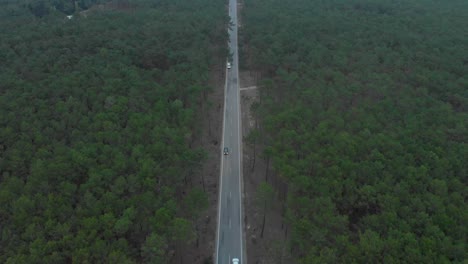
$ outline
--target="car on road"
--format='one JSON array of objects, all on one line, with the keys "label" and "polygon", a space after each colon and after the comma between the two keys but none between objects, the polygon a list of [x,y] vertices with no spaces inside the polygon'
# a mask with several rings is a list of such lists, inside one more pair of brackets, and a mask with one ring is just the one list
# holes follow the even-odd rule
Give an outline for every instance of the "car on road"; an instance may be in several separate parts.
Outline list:
[{"label": "car on road", "polygon": [[232,264],[239,264],[239,259],[237,258],[233,258],[232,260]]},{"label": "car on road", "polygon": [[229,62],[227,62],[227,69],[231,69],[231,63]]},{"label": "car on road", "polygon": [[229,153],[229,149],[226,147],[224,147],[223,153],[224,155],[228,155]]}]

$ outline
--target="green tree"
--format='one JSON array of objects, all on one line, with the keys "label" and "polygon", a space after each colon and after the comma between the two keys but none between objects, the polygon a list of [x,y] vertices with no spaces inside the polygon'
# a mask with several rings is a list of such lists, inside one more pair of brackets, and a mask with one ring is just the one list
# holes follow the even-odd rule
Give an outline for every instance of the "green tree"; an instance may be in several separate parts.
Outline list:
[{"label": "green tree", "polygon": [[272,186],[265,182],[261,182],[258,188],[256,198],[258,206],[263,209],[263,216],[261,234],[261,238],[263,238],[264,231],[265,227],[266,219],[268,211],[272,209],[273,205],[274,205],[275,193]]}]

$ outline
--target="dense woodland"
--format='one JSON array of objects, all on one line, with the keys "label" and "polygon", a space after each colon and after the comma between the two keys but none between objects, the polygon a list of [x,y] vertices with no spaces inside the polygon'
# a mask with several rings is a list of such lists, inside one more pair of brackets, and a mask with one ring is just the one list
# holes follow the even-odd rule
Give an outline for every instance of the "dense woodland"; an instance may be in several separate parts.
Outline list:
[{"label": "dense woodland", "polygon": [[28,2],[0,1],[0,263],[166,263],[188,243],[195,243],[197,235],[192,224],[207,205],[207,198],[202,189],[191,185],[205,156],[203,149],[190,147],[199,128],[200,110],[210,89],[207,83],[214,59],[226,56],[226,27],[229,20],[224,11],[224,2],[215,0],[171,0],[135,1],[129,6],[111,3],[83,16],[77,14],[70,20],[47,1],[36,1],[43,3],[44,13],[38,14]]},{"label": "dense woodland", "polygon": [[244,0],[242,31],[242,60],[250,69],[261,73],[260,103],[254,109],[260,120],[260,137],[255,137],[265,150],[261,155],[273,168],[274,174],[285,183],[267,178],[285,204],[284,216],[290,229],[286,234],[291,254],[301,263],[467,263],[468,190],[467,186],[468,56],[468,1],[343,0]]}]

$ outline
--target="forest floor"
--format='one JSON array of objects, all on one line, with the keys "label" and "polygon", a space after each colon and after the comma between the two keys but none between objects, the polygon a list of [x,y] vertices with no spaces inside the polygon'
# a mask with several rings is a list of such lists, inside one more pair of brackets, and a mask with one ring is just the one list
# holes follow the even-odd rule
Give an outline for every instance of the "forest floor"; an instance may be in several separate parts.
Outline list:
[{"label": "forest floor", "polygon": [[[267,212],[263,237],[261,237],[261,233],[263,217],[263,210],[256,200],[256,194],[260,183],[265,181],[266,177],[266,163],[261,154],[263,150],[257,143],[255,157],[254,154],[253,146],[246,143],[245,139],[249,133],[256,125],[255,119],[250,109],[253,102],[258,101],[258,89],[251,89],[241,90],[241,101],[243,144],[243,185],[244,199],[243,203],[244,215],[244,228],[246,239],[247,262],[250,264],[273,263],[281,263],[281,258],[277,258],[278,254],[286,249],[282,212],[279,200],[272,202],[276,205]],[[246,71],[240,71],[239,75],[241,88],[252,87],[257,85],[253,73]],[[275,177],[270,167],[268,174],[268,182],[270,183],[277,178]],[[255,159],[255,165],[253,162],[254,157]]]},{"label": "forest floor", "polygon": [[[255,102],[259,100],[258,88],[241,90],[244,88],[258,86],[257,74],[252,71],[239,69],[240,94],[243,146],[242,148],[243,152],[243,205],[245,241],[247,263],[252,264],[256,264],[267,263],[271,264],[280,263],[294,263],[290,260],[284,258],[286,247],[286,239],[283,221],[281,202],[276,198],[273,203],[275,206],[269,210],[266,216],[265,226],[262,238],[261,233],[263,218],[263,210],[256,200],[257,192],[260,183],[265,181],[266,172],[266,161],[262,157],[263,148],[257,143],[254,156],[254,147],[245,141],[251,130],[256,127],[256,121],[251,109],[251,105]],[[277,178],[270,167],[269,172],[269,183]],[[239,28],[242,28],[242,15],[238,15],[238,22]],[[242,13],[243,6],[241,3],[238,7],[238,13]],[[239,42],[244,41],[241,32]],[[246,45],[244,51],[248,50]]]},{"label": "forest floor", "polygon": [[[203,161],[203,165],[199,173],[195,174],[193,184],[205,190],[208,196],[208,208],[201,215],[194,227],[197,231],[198,242],[196,242],[185,249],[182,263],[214,263],[212,258],[215,250],[215,243],[217,224],[218,197],[220,169],[220,147],[223,119],[222,112],[224,104],[224,94],[225,76],[224,59],[222,62],[217,64],[211,71],[209,85],[213,87],[213,91],[209,92],[205,108],[200,113],[201,130],[197,133],[193,146],[194,148],[202,147],[207,153],[207,159]],[[172,263],[180,263],[179,258],[174,258]]]}]

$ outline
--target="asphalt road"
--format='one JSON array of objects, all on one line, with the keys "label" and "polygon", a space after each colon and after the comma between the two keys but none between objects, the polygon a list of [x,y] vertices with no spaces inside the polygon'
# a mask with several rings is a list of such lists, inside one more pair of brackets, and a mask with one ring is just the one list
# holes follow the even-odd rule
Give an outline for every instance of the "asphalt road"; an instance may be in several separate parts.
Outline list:
[{"label": "asphalt road", "polygon": [[[243,253],[242,201],[241,164],[241,149],[240,104],[240,96],[238,72],[238,51],[237,28],[237,4],[236,0],[229,0],[229,14],[234,25],[228,32],[230,41],[229,46],[230,51],[233,55],[231,69],[227,69],[225,89],[225,98],[223,128],[222,142],[220,150],[221,155],[220,189],[219,194],[218,217],[218,223],[216,247],[216,264],[232,264],[232,258],[238,258],[242,264],[245,263]],[[229,150],[229,155],[223,155],[223,148],[228,146]]]}]

